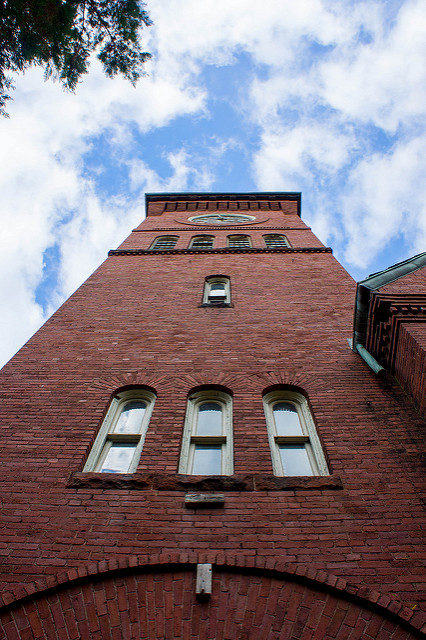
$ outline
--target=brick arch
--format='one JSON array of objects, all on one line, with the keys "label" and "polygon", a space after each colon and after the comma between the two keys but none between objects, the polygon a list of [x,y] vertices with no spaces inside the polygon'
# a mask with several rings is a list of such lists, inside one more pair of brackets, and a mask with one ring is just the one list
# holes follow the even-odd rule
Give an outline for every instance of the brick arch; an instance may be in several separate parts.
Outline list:
[{"label": "brick arch", "polygon": [[[3,596],[3,604],[0,608],[0,638],[24,639],[39,638],[49,640],[63,637],[89,639],[118,638],[168,640],[174,638],[229,640],[275,640],[293,637],[320,640],[325,638],[350,639],[410,640],[424,636],[421,631],[421,615],[367,587],[358,587],[325,572],[306,569],[289,570],[284,562],[213,554],[180,553],[129,557],[125,559],[94,563],[48,578],[45,582],[19,588]],[[213,587],[211,600],[199,603],[195,597],[195,571],[197,562],[211,562],[213,566]]]},{"label": "brick arch", "polygon": [[316,381],[311,375],[300,368],[296,369],[290,366],[288,370],[282,371],[268,371],[258,372],[249,376],[252,380],[257,382],[261,386],[261,390],[267,388],[281,385],[305,389],[314,386]]},{"label": "brick arch", "polygon": [[208,386],[217,386],[225,388],[232,392],[237,376],[230,374],[226,374],[218,370],[205,372],[206,371],[195,371],[190,375],[175,376],[174,380],[178,383],[181,388],[187,389],[186,393],[188,393],[199,387]]},{"label": "brick arch", "polygon": [[113,393],[123,388],[135,386],[142,386],[154,389],[155,390],[168,378],[165,376],[153,376],[151,372],[147,369],[142,369],[118,375],[113,375],[109,378],[100,378],[86,388],[92,390],[101,390],[102,392]]}]

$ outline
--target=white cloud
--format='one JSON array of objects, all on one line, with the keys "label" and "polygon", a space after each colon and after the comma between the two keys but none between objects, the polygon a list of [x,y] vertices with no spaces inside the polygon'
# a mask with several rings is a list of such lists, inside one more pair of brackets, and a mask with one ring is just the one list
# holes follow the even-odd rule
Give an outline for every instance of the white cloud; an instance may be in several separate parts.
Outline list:
[{"label": "white cloud", "polygon": [[424,181],[425,165],[421,153],[421,120],[426,102],[425,62],[426,54],[424,4],[408,0],[386,26],[385,17],[386,5],[372,2],[356,4],[345,33],[339,30],[339,39],[330,49],[311,61],[304,71],[295,65],[283,70],[274,69],[252,82],[248,112],[261,131],[259,147],[253,158],[253,168],[259,188],[277,189],[281,186],[306,192],[312,209],[304,214],[322,239],[340,243],[339,252],[353,266],[366,268],[383,248],[391,245],[392,238],[398,234],[415,253],[424,247]]},{"label": "white cloud", "polygon": [[[95,60],[90,74],[81,84],[76,95],[63,92],[59,85],[49,82],[44,83],[41,70],[32,70],[16,80],[18,88],[9,109],[11,118],[0,120],[2,144],[0,148],[0,216],[3,228],[0,267],[3,276],[0,288],[2,299],[9,301],[1,317],[2,333],[5,337],[0,348],[0,362],[8,359],[65,297],[70,294],[104,257],[107,249],[117,244],[117,239],[143,217],[143,207],[139,209],[135,220],[135,205],[119,206],[105,200],[83,173],[82,157],[91,147],[94,137],[110,130],[110,142],[114,150],[123,153],[122,144],[135,144],[128,130],[132,122],[141,132],[163,126],[178,115],[203,111],[205,98],[204,90],[189,86],[178,78],[164,78],[154,73],[134,88],[123,80],[110,81],[104,77]],[[45,310],[35,301],[36,290],[43,280],[43,264],[45,251],[55,244],[59,245],[61,258],[56,289],[51,291],[51,301]],[[66,225],[62,224],[64,216],[72,218]]]},{"label": "white cloud", "polygon": [[377,153],[360,162],[351,174],[349,185],[342,199],[344,223],[348,234],[349,240],[346,252],[346,259],[355,265],[362,266],[369,262],[369,257],[384,248],[387,243],[395,241],[395,237],[401,236],[410,247],[410,253],[415,254],[425,250],[426,244],[426,184],[424,178],[426,171],[426,163],[424,159],[424,150],[426,146],[426,135],[398,144],[391,153],[383,154]]},{"label": "white cloud", "polygon": [[172,170],[172,175],[168,177],[161,177],[158,173],[154,171],[142,160],[133,160],[130,164],[130,174],[131,188],[134,190],[143,190],[143,192],[158,192],[165,191],[169,192],[178,191],[184,191],[189,189],[191,184],[195,183],[200,190],[209,188],[212,178],[205,161],[203,168],[199,169],[192,164],[192,159],[184,149],[180,149],[179,151],[166,154],[166,158]]},{"label": "white cloud", "polygon": [[426,40],[424,36],[426,29],[426,14],[423,2],[408,2],[401,9],[392,29],[384,34],[380,34],[370,43],[352,49],[336,50],[329,60],[320,66],[320,79],[322,87],[319,92],[324,102],[348,117],[367,122],[373,122],[376,126],[393,132],[410,118],[423,114],[426,101]]},{"label": "white cloud", "polygon": [[309,121],[304,124],[289,128],[280,132],[272,132],[268,131],[263,134],[259,151],[254,158],[254,166],[256,173],[256,180],[260,190],[279,190],[284,183],[286,188],[298,190],[305,184],[310,175],[312,180],[318,172],[337,172],[348,160],[350,154],[356,143],[352,136],[341,131],[336,124],[319,124]]}]

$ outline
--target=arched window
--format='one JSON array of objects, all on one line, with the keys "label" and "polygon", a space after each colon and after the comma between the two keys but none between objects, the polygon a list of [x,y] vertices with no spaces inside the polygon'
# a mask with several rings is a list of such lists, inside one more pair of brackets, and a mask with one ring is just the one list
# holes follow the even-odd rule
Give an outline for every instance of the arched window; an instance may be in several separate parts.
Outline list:
[{"label": "arched window", "polygon": [[230,304],[231,299],[230,292],[230,281],[228,277],[224,276],[210,276],[206,278],[204,287],[203,302],[205,304],[225,303]]},{"label": "arched window", "polygon": [[190,249],[209,249],[213,248],[214,236],[208,235],[199,235],[194,237],[193,237],[190,243]]},{"label": "arched window", "polygon": [[153,249],[162,250],[173,249],[177,243],[178,237],[176,236],[169,236],[160,236],[154,240],[150,248]]},{"label": "arched window", "polygon": [[155,395],[150,391],[136,389],[118,393],[111,403],[83,470],[105,473],[130,473],[135,472],[139,461],[155,400]]},{"label": "arched window", "polygon": [[263,236],[267,248],[282,248],[291,247],[285,235],[277,234],[270,234]]},{"label": "arched window", "polygon": [[280,476],[301,476],[328,475],[329,473],[324,455],[306,399],[303,395],[295,391],[279,390],[268,393],[264,397],[264,407],[272,458],[272,462],[274,474]]},{"label": "arched window", "polygon": [[239,234],[237,235],[232,235],[228,236],[228,248],[251,248],[251,241],[250,236],[246,235]]},{"label": "arched window", "polygon": [[181,456],[179,466],[179,473],[195,475],[231,475],[233,471],[232,414],[232,398],[228,393],[214,390],[204,390],[190,395],[188,402],[182,444]]}]

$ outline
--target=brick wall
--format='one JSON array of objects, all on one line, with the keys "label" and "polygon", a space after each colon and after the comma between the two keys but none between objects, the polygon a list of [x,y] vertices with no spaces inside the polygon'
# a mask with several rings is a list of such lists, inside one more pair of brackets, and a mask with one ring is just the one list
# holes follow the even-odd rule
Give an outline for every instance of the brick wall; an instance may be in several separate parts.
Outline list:
[{"label": "brick wall", "polygon": [[400,327],[399,332],[395,365],[395,375],[405,389],[413,396],[417,403],[422,414],[426,412],[426,322],[413,323],[402,323]]}]

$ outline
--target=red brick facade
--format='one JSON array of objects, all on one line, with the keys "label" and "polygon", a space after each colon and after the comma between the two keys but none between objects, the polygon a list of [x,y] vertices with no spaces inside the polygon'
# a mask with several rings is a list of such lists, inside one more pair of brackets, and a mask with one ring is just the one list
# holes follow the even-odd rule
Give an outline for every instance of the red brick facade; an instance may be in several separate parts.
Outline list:
[{"label": "red brick facade", "polygon": [[[2,632],[5,638],[397,638],[419,637],[422,583],[420,435],[418,416],[389,381],[380,381],[349,347],[355,289],[352,279],[300,219],[298,194],[210,196],[167,196],[150,198],[147,218],[54,315],[2,370],[2,510],[0,524],[0,583],[3,591]],[[196,477],[177,474],[188,395],[206,386],[225,390],[233,399],[234,474],[229,477]],[[301,391],[308,401],[331,475],[281,478],[274,476],[261,396],[268,391],[281,388]],[[157,397],[136,474],[81,473],[109,405],[119,389],[149,388]],[[204,278],[217,273],[230,278],[231,306],[221,307],[202,306]],[[254,215],[251,225],[191,225],[189,216],[227,212]],[[213,563],[213,590],[208,603],[195,600],[194,577],[197,562]],[[188,490],[224,493],[224,505],[219,508],[190,509],[183,501]],[[191,238],[201,233],[215,235],[213,250],[188,250]],[[155,237],[167,234],[179,236],[172,251],[148,250]],[[251,249],[227,249],[226,236],[237,233],[251,236]],[[284,233],[291,247],[267,250],[263,235]]]}]

